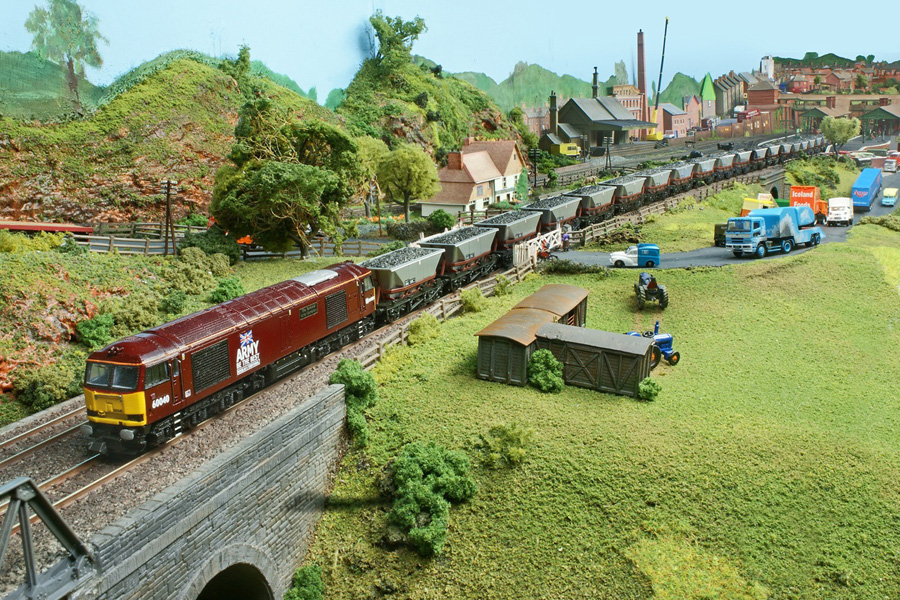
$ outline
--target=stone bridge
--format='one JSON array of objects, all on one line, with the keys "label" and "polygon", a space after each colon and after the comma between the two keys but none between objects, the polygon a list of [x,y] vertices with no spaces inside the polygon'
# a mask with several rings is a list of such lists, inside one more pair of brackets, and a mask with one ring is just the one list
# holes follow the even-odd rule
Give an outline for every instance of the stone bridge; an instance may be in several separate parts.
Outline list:
[{"label": "stone bridge", "polygon": [[58,579],[73,578],[64,589],[52,581],[42,590],[39,581],[26,592],[21,588],[6,598],[55,598],[113,600],[270,600],[281,599],[304,556],[312,532],[325,503],[329,474],[338,459],[345,412],[343,386],[332,385],[290,412],[161,493],[115,523],[94,535],[87,545],[93,557],[91,568],[84,568],[84,561]]}]

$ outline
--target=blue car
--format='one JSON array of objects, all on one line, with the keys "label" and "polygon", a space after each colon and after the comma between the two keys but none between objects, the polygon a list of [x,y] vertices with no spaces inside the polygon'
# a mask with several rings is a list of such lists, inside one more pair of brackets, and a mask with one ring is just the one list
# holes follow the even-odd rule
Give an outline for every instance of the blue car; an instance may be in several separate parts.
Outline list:
[{"label": "blue car", "polygon": [[629,247],[626,251],[613,252],[610,256],[610,264],[615,267],[637,267],[652,268],[660,264],[660,254],[659,247],[655,244],[642,243]]}]

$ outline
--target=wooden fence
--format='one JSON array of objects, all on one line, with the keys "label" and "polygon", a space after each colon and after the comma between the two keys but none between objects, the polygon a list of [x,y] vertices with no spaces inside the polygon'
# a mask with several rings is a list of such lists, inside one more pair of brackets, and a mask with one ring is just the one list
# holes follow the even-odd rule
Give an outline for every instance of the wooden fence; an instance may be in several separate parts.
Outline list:
[{"label": "wooden fence", "polygon": [[[365,240],[347,240],[338,248],[334,242],[323,238],[316,238],[311,244],[309,250],[310,256],[326,257],[330,256],[341,257],[365,257],[381,248],[385,243]],[[296,248],[285,253],[270,253],[257,246],[242,245],[243,260],[271,258],[300,257],[302,254],[301,250]]]},{"label": "wooden fence", "polygon": [[[372,342],[357,358],[366,370],[370,369],[382,359],[389,347],[408,343],[409,327],[414,319],[410,319],[387,337],[377,342]],[[528,263],[487,279],[481,280],[463,288],[463,290],[479,288],[484,296],[493,295],[497,282],[497,277],[504,277],[512,284],[520,282],[530,273],[534,270],[534,263]],[[431,314],[441,321],[445,320],[462,311],[463,307],[459,292],[451,296],[443,298],[423,311]]]},{"label": "wooden fence", "polygon": [[[98,236],[103,236],[124,237],[133,239],[137,239],[147,237],[155,239],[162,239],[164,236],[164,223],[142,222],[135,222],[133,223],[87,223],[94,229],[94,233]],[[207,230],[207,226],[196,226],[174,225],[174,230],[176,238],[182,237],[186,233],[201,233]]]},{"label": "wooden fence", "polygon": [[[83,235],[77,234],[72,236],[80,246],[87,248],[90,252],[105,253],[117,252],[124,255],[144,255],[165,254],[165,240],[145,238],[139,239],[94,235]],[[169,254],[175,254],[176,240],[169,240]]]}]

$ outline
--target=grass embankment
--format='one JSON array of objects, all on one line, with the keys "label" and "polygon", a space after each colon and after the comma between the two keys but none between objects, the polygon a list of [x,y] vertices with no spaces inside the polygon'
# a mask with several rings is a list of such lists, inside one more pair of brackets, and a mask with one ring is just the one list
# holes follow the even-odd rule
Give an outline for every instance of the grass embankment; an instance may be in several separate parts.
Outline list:
[{"label": "grass embankment", "polygon": [[[104,303],[129,298],[145,299],[165,284],[163,277],[166,260],[160,257],[130,257],[113,254],[68,255],[55,252],[29,252],[25,253],[0,253],[0,270],[4,275],[0,280],[0,381],[14,380],[17,369],[54,364],[61,361],[68,365],[80,362],[77,373],[83,372],[83,362],[89,349],[76,342],[75,325],[96,315]],[[239,263],[234,268],[234,275],[240,279],[245,290],[249,292],[333,263],[340,259],[326,258],[310,260],[280,260]],[[0,427],[23,417],[29,409],[0,388]],[[184,310],[177,314],[158,314],[157,324],[210,306],[207,293],[187,296]]]},{"label": "grass embankment", "polygon": [[[382,399],[370,412],[371,441],[367,451],[347,453],[309,558],[322,566],[329,598],[374,597],[391,591],[405,598],[659,598],[776,598],[809,599],[892,598],[900,596],[900,491],[895,484],[900,473],[898,382],[890,350],[900,345],[900,302],[895,279],[900,234],[872,226],[859,226],[848,244],[831,244],[805,254],[723,268],[665,271],[672,302],[668,309],[636,312],[632,286],[637,272],[618,270],[605,279],[590,276],[539,278],[515,287],[514,295],[490,300],[488,311],[445,322],[440,339],[394,352],[374,370]],[[683,361],[674,368],[662,363],[653,374],[663,388],[654,404],[570,387],[558,396],[482,381],[475,378],[476,338],[472,335],[545,283],[559,281],[589,288],[588,326],[611,331],[646,330],[659,318],[662,331],[673,333]],[[383,543],[385,504],[377,492],[380,470],[405,442],[419,441],[472,450],[472,439],[497,424],[518,423],[534,429],[536,445],[522,466],[511,470],[474,470],[480,491],[471,502],[452,509],[448,543],[442,556],[428,561],[406,550],[388,550]]]}]

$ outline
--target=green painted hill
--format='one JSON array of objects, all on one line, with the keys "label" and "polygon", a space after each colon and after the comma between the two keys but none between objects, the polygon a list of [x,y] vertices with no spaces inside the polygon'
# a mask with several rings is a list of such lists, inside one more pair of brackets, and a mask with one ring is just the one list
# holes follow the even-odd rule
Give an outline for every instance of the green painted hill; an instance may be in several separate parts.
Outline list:
[{"label": "green painted hill", "polygon": [[450,150],[460,147],[464,139],[471,136],[486,139],[511,139],[517,135],[512,124],[508,122],[488,95],[465,81],[432,71],[434,63],[410,60],[391,67],[371,57],[365,61],[346,90],[346,97],[336,112],[346,119],[347,126],[354,135],[367,135],[391,142],[401,140],[422,146],[432,153],[439,149]]},{"label": "green painted hill", "polygon": [[[239,109],[245,100],[234,79],[215,67],[216,60],[195,53],[179,51],[166,54],[136,68],[111,84],[92,115],[62,124],[31,125],[4,116],[0,124],[0,218],[38,218],[44,220],[95,221],[159,220],[163,210],[163,198],[158,192],[160,180],[171,178],[179,180],[178,216],[193,208],[204,210],[210,199],[214,175],[230,149]],[[253,78],[252,85],[302,117],[338,122],[334,113],[264,78]]]},{"label": "green painted hill", "polygon": [[[38,57],[35,53],[7,52],[0,51],[0,114],[16,118],[44,120],[72,112],[72,106],[66,81],[64,69],[57,64]],[[85,79],[79,83],[79,92],[82,103],[89,108],[97,103],[104,92],[104,88],[95,86]]]},{"label": "green painted hill", "polygon": [[660,102],[664,103],[668,102],[679,108],[683,108],[683,96],[696,95],[699,97],[700,91],[700,84],[697,80],[685,74],[677,72],[670,83],[660,95]]}]

